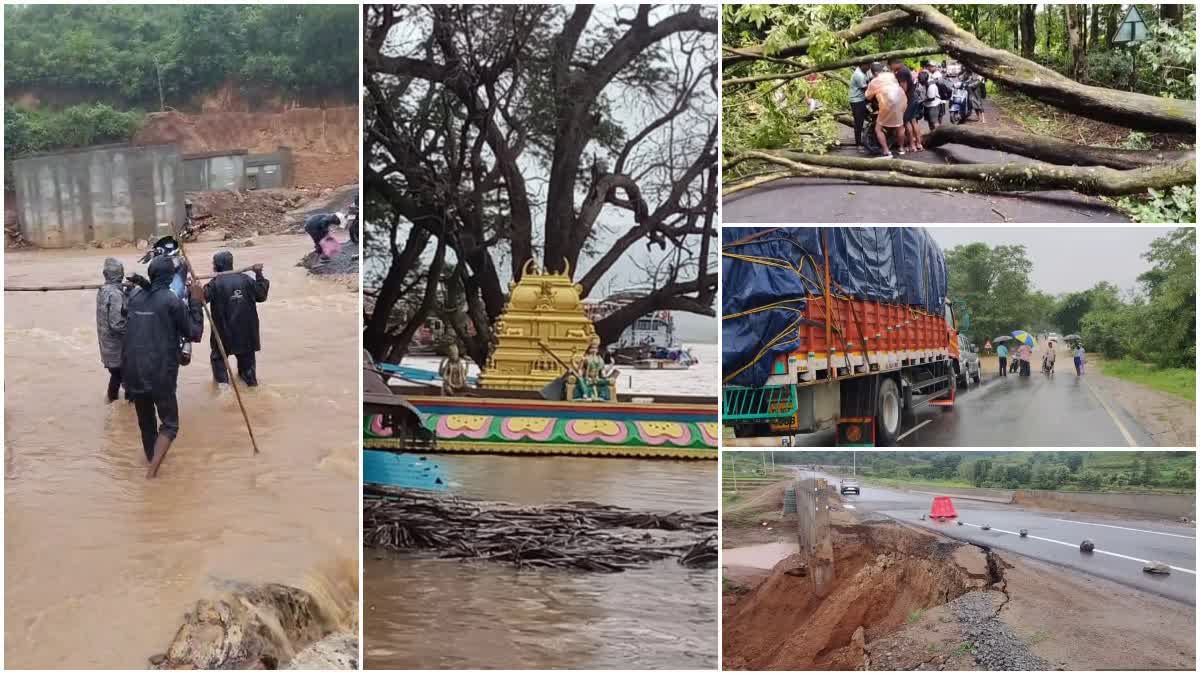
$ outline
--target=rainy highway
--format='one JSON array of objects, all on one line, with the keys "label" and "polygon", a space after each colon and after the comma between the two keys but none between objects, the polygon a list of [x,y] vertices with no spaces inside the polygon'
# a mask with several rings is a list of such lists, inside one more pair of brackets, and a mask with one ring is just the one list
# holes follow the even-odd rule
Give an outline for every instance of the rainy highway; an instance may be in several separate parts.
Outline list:
[{"label": "rainy highway", "polygon": [[[923,407],[917,409],[915,421],[898,445],[910,447],[1131,447],[1155,445],[1151,437],[1134,419],[1087,381],[1087,375],[1076,377],[1071,361],[1060,354],[1055,376],[1047,377],[1036,370],[1041,361],[1036,357],[1031,377],[1000,377],[995,371],[983,373],[981,384],[958,390],[955,405],[949,408]],[[832,429],[796,436],[793,445],[799,447],[832,446],[837,443]]]},{"label": "rainy highway", "polygon": [[[1194,605],[1196,594],[1196,529],[1160,520],[1140,520],[1099,515],[1032,510],[1007,504],[958,498],[951,498],[959,518],[945,521],[920,520],[929,513],[934,494],[885,488],[862,483],[862,495],[843,495],[842,504],[861,513],[876,513],[936,531],[946,536],[1064,566],[1073,570],[1114,581]],[[1146,560],[1162,561],[1173,567],[1169,575],[1155,575],[1141,571]],[[1079,550],[1079,543],[1088,538],[1095,544],[1095,551],[1089,554]],[[836,486],[839,479],[823,474],[817,474]],[[1026,538],[1018,536],[1021,529],[1029,531]]]}]

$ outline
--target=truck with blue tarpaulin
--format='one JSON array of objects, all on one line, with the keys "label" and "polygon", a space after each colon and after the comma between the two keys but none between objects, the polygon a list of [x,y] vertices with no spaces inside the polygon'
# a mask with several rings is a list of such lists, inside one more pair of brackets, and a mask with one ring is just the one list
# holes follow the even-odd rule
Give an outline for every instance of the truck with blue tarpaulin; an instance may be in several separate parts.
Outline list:
[{"label": "truck with blue tarpaulin", "polygon": [[957,327],[947,292],[947,270],[942,250],[924,228],[776,227],[722,228],[722,328],[723,424],[736,438],[789,437],[836,425],[839,445],[894,445],[920,405],[952,406],[961,369]]}]

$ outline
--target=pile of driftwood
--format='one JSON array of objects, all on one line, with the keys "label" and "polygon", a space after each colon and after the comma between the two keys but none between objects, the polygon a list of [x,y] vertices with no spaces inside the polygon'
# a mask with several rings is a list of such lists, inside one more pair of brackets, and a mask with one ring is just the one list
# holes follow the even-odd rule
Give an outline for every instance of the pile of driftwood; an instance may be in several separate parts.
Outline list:
[{"label": "pile of driftwood", "polygon": [[364,485],[364,544],[390,550],[432,550],[448,557],[499,562],[521,567],[561,568],[600,572],[619,572],[657,560],[676,558],[680,564],[692,567],[714,566],[717,560],[716,537],[717,513],[651,513],[580,501],[541,506],[528,506],[470,500],[428,492]]}]

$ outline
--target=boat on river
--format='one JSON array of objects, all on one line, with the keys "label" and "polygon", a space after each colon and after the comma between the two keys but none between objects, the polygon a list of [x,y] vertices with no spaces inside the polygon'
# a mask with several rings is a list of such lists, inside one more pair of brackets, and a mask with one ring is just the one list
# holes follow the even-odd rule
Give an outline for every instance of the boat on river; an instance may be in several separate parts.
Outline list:
[{"label": "boat on river", "polygon": [[610,395],[604,400],[572,400],[563,363],[575,363],[597,336],[580,298],[580,288],[565,274],[543,273],[527,265],[520,281],[510,285],[510,297],[495,328],[497,342],[478,379],[478,387],[468,387],[457,396],[443,396],[438,383],[412,378],[389,385],[383,376],[394,369],[369,367],[364,374],[364,449],[400,453],[429,453],[446,452],[716,460],[719,432],[716,397],[635,394],[616,391],[616,376],[610,377]]}]

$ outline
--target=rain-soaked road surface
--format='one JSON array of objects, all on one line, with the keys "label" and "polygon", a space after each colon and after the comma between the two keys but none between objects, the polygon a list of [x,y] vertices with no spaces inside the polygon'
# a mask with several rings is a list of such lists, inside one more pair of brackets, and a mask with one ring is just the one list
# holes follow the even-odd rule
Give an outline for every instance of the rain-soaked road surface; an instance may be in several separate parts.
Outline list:
[{"label": "rain-soaked road surface", "polygon": [[[104,402],[108,374],[99,362],[95,322],[95,291],[5,294],[5,665],[10,668],[145,668],[149,656],[163,651],[195,601],[215,594],[224,580],[285,583],[310,590],[322,601],[344,608],[357,599],[359,390],[358,297],[344,286],[311,277],[294,263],[312,247],[306,236],[259,237],[256,247],[234,249],[235,268],[262,261],[271,284],[269,300],[260,306],[263,351],[258,356],[259,389],[242,391],[262,453],[254,457],[233,394],[214,389],[209,368],[208,325],[190,364],[180,370],[181,431],[156,480],[148,481],[132,404]],[[17,252],[6,253],[6,282],[15,285],[99,283],[103,259],[110,255],[124,262],[126,273],[146,272],[134,248]],[[197,269],[210,270],[215,244],[188,245]]]},{"label": "rain-soaked road surface", "polygon": [[[911,447],[973,446],[978,447],[1126,447],[1155,445],[1152,439],[1131,416],[1087,381],[1087,375],[1076,377],[1070,358],[1060,351],[1055,375],[1048,377],[1039,373],[1040,355],[1034,354],[1030,377],[1000,377],[994,372],[982,374],[982,383],[965,391],[959,388],[953,408],[922,407],[917,409],[912,433],[902,439],[899,445]],[[794,440],[797,446],[830,446],[836,443],[833,430],[801,435]]]},{"label": "rain-soaked road surface", "polygon": [[[886,186],[823,178],[790,178],[736,193],[722,201],[722,220],[726,223],[914,223],[1089,222],[1129,222],[1128,218],[1108,206],[1099,199],[1064,190],[999,194],[969,194],[930,189]],[[1018,155],[948,143],[937,149],[895,158],[930,163],[1028,163],[1033,161]],[[831,152],[852,157],[867,157],[852,147],[844,147]],[[843,140],[853,141],[852,130],[842,126]],[[988,114],[994,115],[991,102],[987,102]]]},{"label": "rain-soaked road surface", "polygon": [[[979,544],[1007,550],[1152,592],[1194,605],[1196,596],[1196,529],[1159,520],[1140,520],[1099,515],[1031,510],[1008,504],[952,498],[959,519],[942,521],[920,520],[921,514],[928,514],[934,494],[885,488],[870,484],[861,484],[862,495],[843,495],[842,502],[861,512],[875,512],[937,531],[945,535]],[[1155,575],[1141,571],[1145,560],[1162,561],[1174,567],[1170,575]],[[1079,551],[1079,544],[1084,538],[1094,541],[1095,551],[1089,554]],[[817,474],[837,486],[837,478],[822,474]],[[1027,538],[1018,537],[1021,529],[1029,530]]]}]

